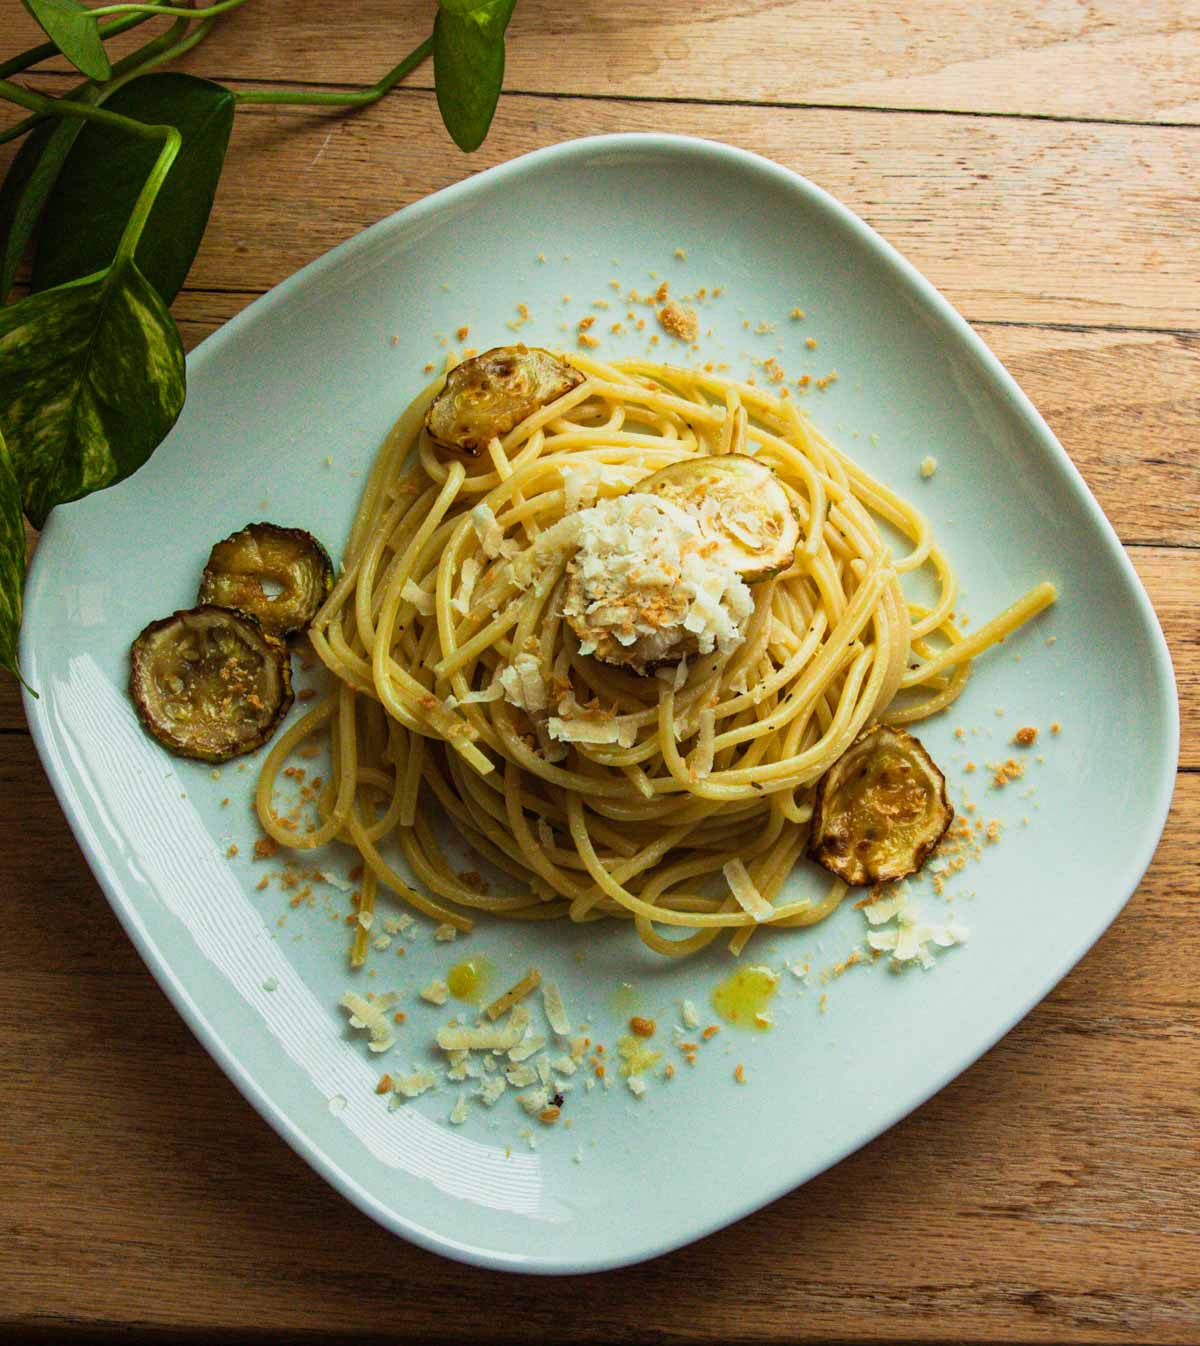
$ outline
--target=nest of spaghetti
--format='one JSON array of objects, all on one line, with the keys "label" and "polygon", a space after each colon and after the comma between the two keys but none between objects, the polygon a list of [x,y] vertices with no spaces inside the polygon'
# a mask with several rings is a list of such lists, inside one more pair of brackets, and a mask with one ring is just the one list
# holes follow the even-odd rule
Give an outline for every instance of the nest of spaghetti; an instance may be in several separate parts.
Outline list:
[{"label": "nest of spaghetti", "polygon": [[[820,434],[792,400],[703,371],[631,361],[608,365],[574,353],[558,359],[570,377],[546,381],[554,395],[488,439],[474,419],[469,452],[455,445],[442,426],[447,380],[439,378],[406,410],[380,450],[351,532],[339,581],[311,627],[313,649],[335,677],[335,688],[277,741],[258,785],[261,824],[279,843],[304,848],[345,840],[363,857],[365,909],[381,884],[426,914],[466,931],[475,912],[520,919],[631,919],[644,942],[664,955],[689,955],[722,935],[738,953],[757,928],[811,926],[837,908],[847,883],[808,866],[800,883],[787,883],[809,846],[816,784],[872,724],[906,725],[943,709],[963,690],[973,657],[1054,598],[1044,585],[968,637],[954,625],[955,575],[919,513]],[[713,551],[672,513],[688,506],[666,491],[630,519],[630,499],[651,500],[646,483],[692,478],[678,466],[732,455],[753,461],[777,483],[796,527],[781,563],[755,567],[724,556],[732,581],[692,554]],[[307,737],[328,732],[332,765],[308,832],[279,817],[274,805],[277,774]],[[498,878],[484,884],[447,841],[447,823]],[[924,602],[907,599],[901,581],[920,572]]]}]

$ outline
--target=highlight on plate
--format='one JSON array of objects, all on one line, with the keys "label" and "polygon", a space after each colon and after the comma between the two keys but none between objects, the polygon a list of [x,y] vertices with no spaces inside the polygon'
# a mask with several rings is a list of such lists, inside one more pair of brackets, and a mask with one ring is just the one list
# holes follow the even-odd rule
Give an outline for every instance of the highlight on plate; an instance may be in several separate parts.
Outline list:
[{"label": "highlight on plate", "polygon": [[[945,709],[963,690],[975,658],[1056,599],[1052,584],[1040,584],[968,636],[955,624],[956,574],[919,513],[818,432],[793,402],[711,373],[632,360],[613,364],[515,345],[469,359],[433,382],[401,416],[381,448],[360,502],[337,580],[308,628],[312,646],[337,683],[274,743],[260,777],[256,800],[262,828],[280,844],[304,850],[342,839],[363,857],[363,910],[372,910],[379,883],[438,921],[469,930],[472,911],[530,920],[630,918],[645,943],[662,954],[688,955],[722,935],[738,953],[757,928],[811,926],[833,911],[851,886],[902,878],[925,863],[953,818],[941,772],[906,727]],[[307,738],[329,732],[333,764],[310,831],[297,830],[273,808],[278,773]],[[494,891],[457,875],[447,824],[504,878]],[[806,855],[829,871],[823,885],[807,870],[800,895],[782,897],[789,876]]]}]

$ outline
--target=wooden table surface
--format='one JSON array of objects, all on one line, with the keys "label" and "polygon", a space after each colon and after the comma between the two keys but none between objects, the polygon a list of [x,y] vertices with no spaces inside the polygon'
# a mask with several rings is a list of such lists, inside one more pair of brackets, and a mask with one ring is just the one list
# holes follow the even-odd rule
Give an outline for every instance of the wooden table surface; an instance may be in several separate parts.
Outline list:
[{"label": "wooden table surface", "polygon": [[[296,268],[394,209],[517,153],[594,132],[657,129],[708,136],[758,151],[816,180],[878,228],[962,311],[1040,407],[1112,520],[1157,608],[1179,673],[1184,735],[1174,808],[1154,864],[1120,919],[1074,972],[987,1056],[914,1115],[841,1165],[742,1223],[646,1266],[559,1282],[465,1270],[387,1235],[327,1187],[248,1107],[171,1010],[117,925],[73,842],[33,750],[13,683],[0,680],[0,893],[9,915],[0,961],[5,1013],[0,1035],[0,1328],[62,1341],[123,1329],[144,1340],[741,1340],[1200,1341],[1200,947],[1195,832],[1200,823],[1200,173],[1200,4],[1193,0],[1012,3],[727,0],[521,0],[510,31],[507,89],[486,146],[463,158],[440,127],[428,67],[382,104],[348,117],[291,108],[241,110],[207,238],[174,312],[191,346]],[[251,0],[187,58],[182,68],[240,85],[369,84],[424,34],[432,5],[394,0]],[[12,2],[0,14],[0,56],[36,41],[31,20]],[[55,91],[66,85],[61,63],[30,82]]]}]

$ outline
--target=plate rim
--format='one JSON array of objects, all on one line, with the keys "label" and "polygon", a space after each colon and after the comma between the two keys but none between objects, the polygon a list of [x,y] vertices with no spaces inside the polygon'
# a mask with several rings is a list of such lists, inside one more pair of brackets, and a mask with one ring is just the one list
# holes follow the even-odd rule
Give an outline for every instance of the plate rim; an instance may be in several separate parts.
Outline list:
[{"label": "plate rim", "polygon": [[[1148,817],[1154,824],[1112,887],[1115,898],[1099,925],[1081,938],[1056,963],[1060,970],[1017,1002],[969,1055],[936,1075],[905,1106],[868,1135],[856,1137],[830,1159],[797,1179],[791,1170],[769,1189],[732,1203],[718,1215],[665,1237],[601,1257],[525,1255],[464,1243],[395,1212],[347,1172],[269,1094],[193,998],[184,979],[154,941],[125,893],[120,873],[91,835],[75,780],[62,765],[50,731],[48,702],[32,694],[38,658],[32,647],[32,619],[22,625],[19,659],[31,686],[21,688],[25,714],[38,755],[72,833],[116,917],[161,989],[199,1042],[252,1107],[292,1149],[336,1191],[382,1227],[428,1250],[472,1266],[530,1274],[563,1275],[608,1271],[654,1258],[699,1240],[754,1213],[830,1169],[895,1126],[977,1062],[1064,978],[1108,929],[1135,892],[1158,847],[1174,795],[1180,743],[1178,692],[1171,656],[1153,605],[1117,534],[1066,451],[1012,375],[949,300],[892,245],[846,205],[804,176],[755,152],[707,138],[649,132],[625,132],[582,137],[539,148],[479,172],[412,202],[341,242],[276,284],[193,348],[186,359],[190,377],[246,326],[385,234],[470,197],[483,187],[550,165],[605,152],[680,156],[700,161],[717,159],[748,172],[765,174],[833,217],[863,248],[885,264],[912,297],[952,331],[982,369],[994,391],[1004,396],[1039,448],[1065,474],[1091,525],[1100,531],[1127,585],[1153,652],[1153,671],[1162,696],[1166,736]],[[61,511],[52,511],[30,564],[27,586],[63,525]]]}]

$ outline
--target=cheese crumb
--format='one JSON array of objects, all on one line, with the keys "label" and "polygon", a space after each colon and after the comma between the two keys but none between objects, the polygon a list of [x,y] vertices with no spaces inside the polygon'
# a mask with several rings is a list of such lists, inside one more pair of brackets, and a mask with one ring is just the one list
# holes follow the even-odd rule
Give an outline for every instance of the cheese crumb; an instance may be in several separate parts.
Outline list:
[{"label": "cheese crumb", "polygon": [[931,455],[927,455],[922,461],[920,467],[920,473],[922,477],[926,479],[930,478],[936,473],[938,465],[937,459]]},{"label": "cheese crumb", "polygon": [[445,1004],[449,993],[447,984],[442,979],[434,978],[428,985],[419,992],[421,998],[432,1004],[440,1006]]}]

